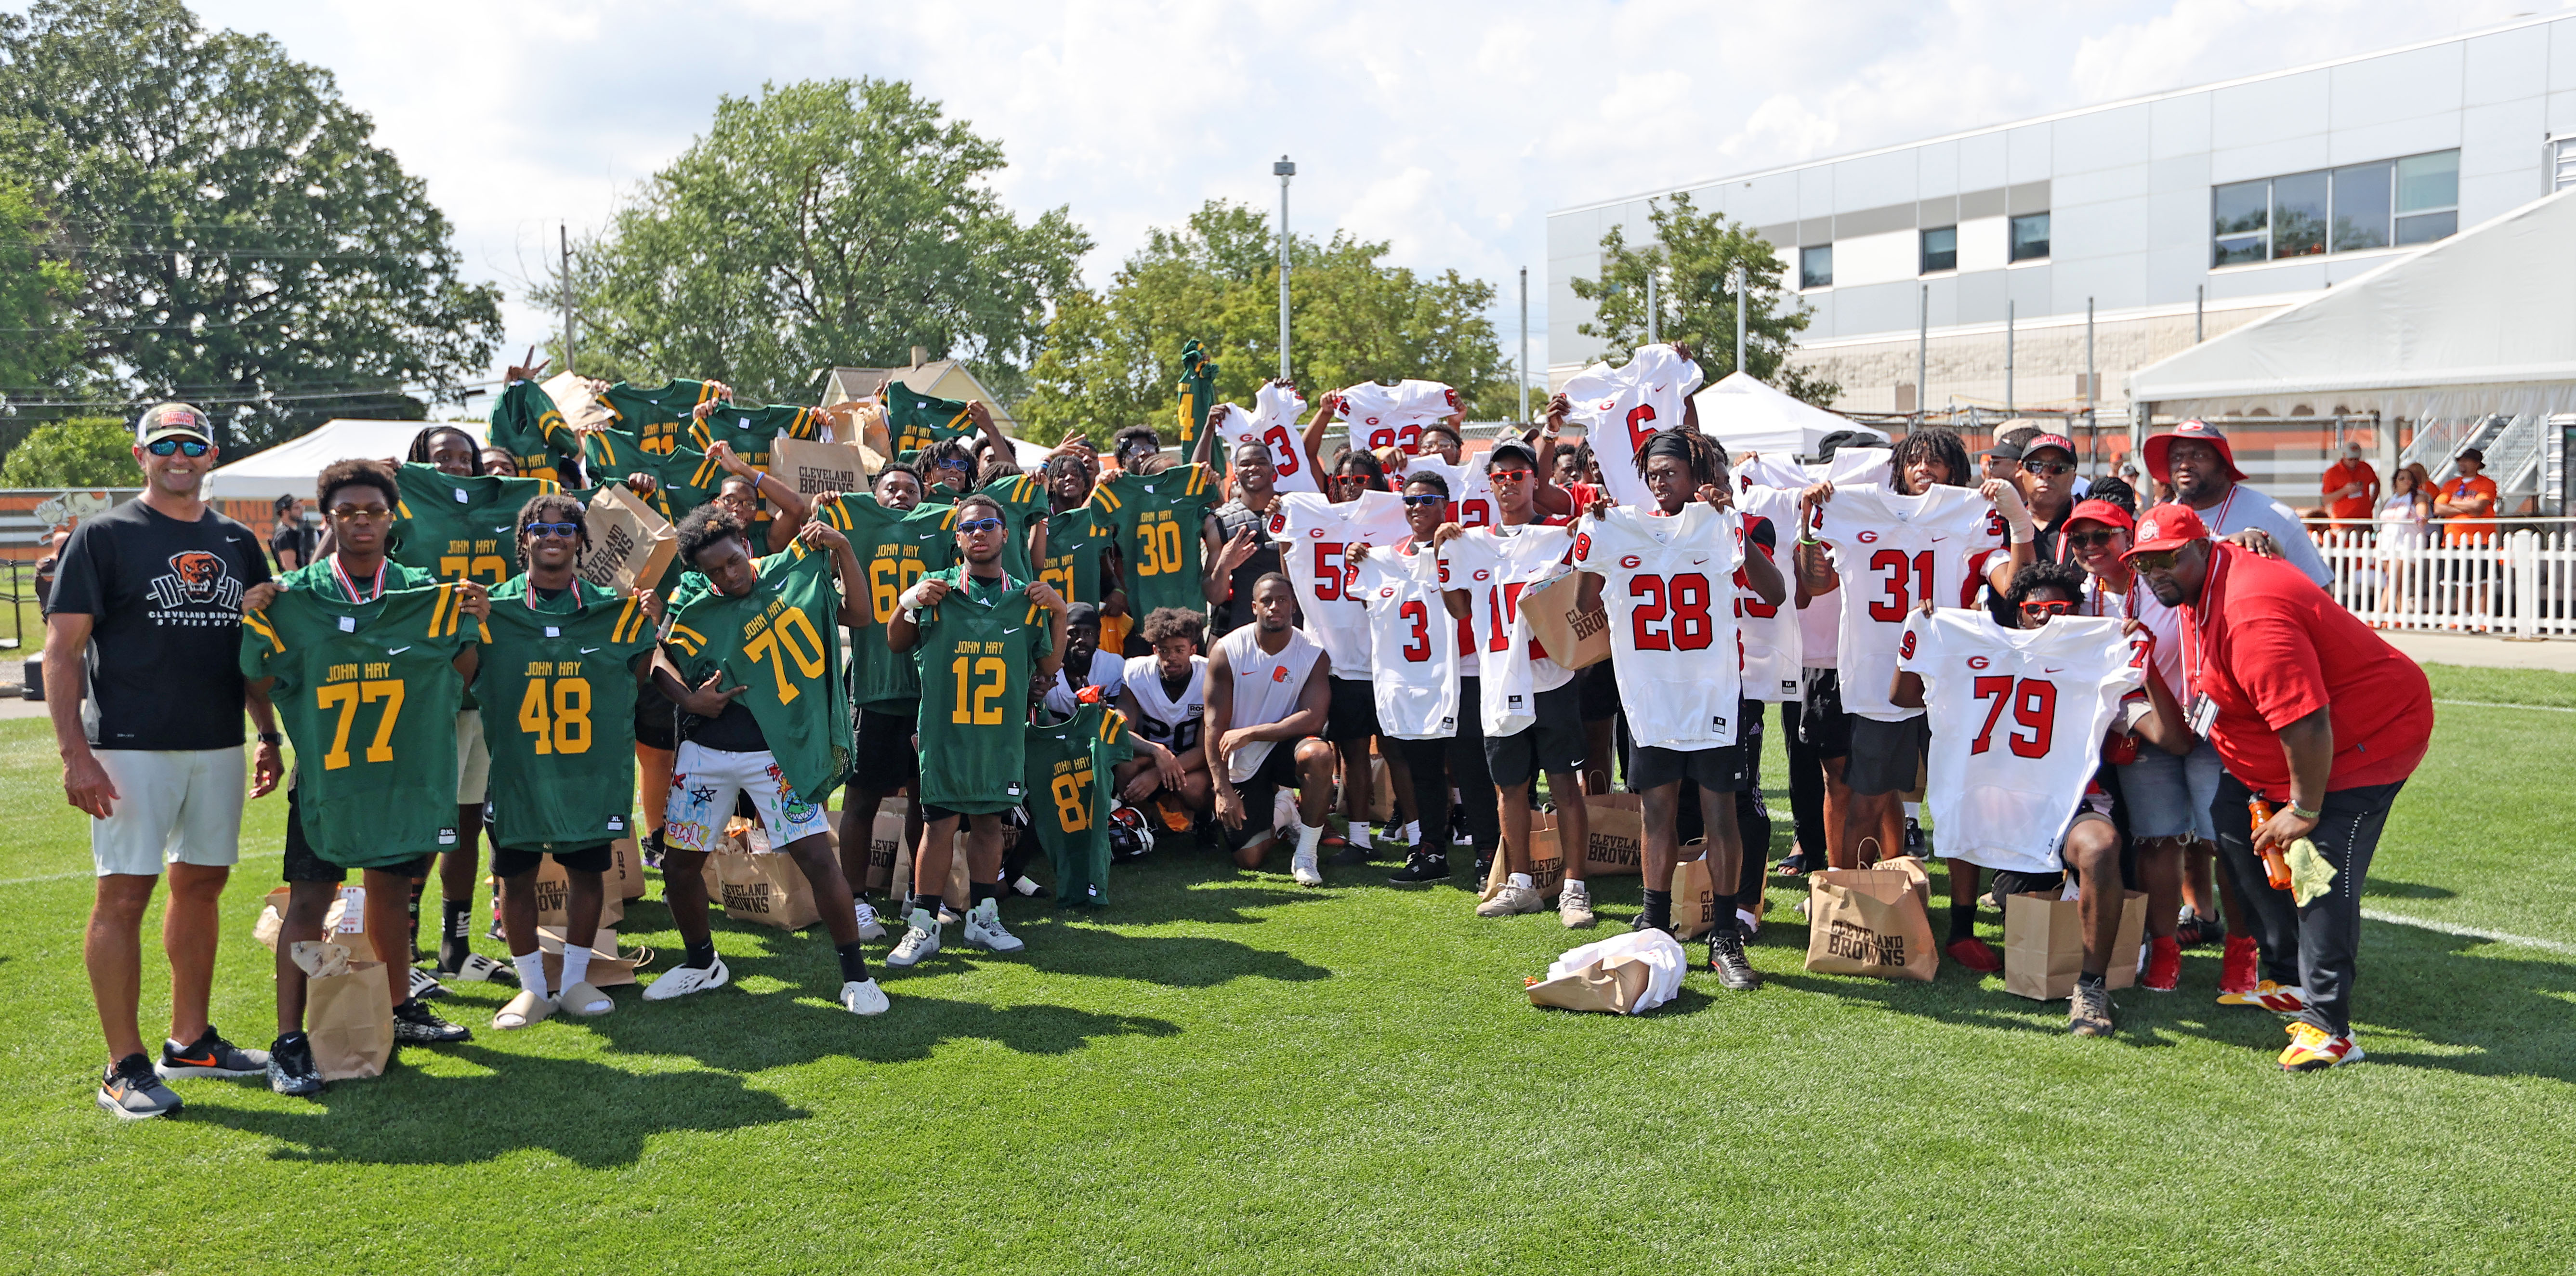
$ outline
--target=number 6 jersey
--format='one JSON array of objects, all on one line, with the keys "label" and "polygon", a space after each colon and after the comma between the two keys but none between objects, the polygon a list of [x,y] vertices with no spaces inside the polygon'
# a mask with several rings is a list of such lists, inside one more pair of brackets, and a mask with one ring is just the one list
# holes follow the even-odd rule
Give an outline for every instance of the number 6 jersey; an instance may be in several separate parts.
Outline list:
[{"label": "number 6 jersey", "polygon": [[1641,746],[1691,752],[1735,744],[1739,727],[1742,659],[1733,580],[1742,552],[1742,519],[1693,501],[1671,516],[1652,515],[1635,506],[1614,506],[1599,518],[1587,517],[1577,530],[1574,553],[1577,569],[1601,576],[1620,700],[1634,741]]},{"label": "number 6 jersey", "polygon": [[1818,512],[1813,534],[1833,551],[1842,599],[1839,639],[1840,687],[1844,708],[1860,716],[1885,721],[1904,721],[1923,711],[1897,708],[1889,698],[1900,642],[1910,615],[1927,598],[1939,606],[1962,607],[1973,594],[1969,556],[2003,543],[2002,520],[1975,489],[1941,484],[1912,497],[1872,483],[1840,487]]},{"label": "number 6 jersey", "polygon": [[1926,797],[1943,852],[1990,868],[2042,873],[2058,871],[2060,841],[2098,767],[2103,737],[2127,694],[2140,688],[2147,647],[2124,636],[2120,619],[2059,616],[2037,630],[2004,629],[1982,610],[1951,608],[1913,616],[1901,636],[1897,667],[1922,676],[1931,731]]}]

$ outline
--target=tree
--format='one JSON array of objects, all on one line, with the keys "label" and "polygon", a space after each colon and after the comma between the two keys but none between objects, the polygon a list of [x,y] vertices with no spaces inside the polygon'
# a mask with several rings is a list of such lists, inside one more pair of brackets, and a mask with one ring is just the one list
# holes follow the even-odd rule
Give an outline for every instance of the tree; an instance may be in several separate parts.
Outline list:
[{"label": "tree", "polygon": [[[646,183],[603,234],[578,248],[573,282],[583,323],[580,372],[656,379],[674,375],[724,380],[744,398],[810,402],[817,372],[835,365],[903,366],[914,346],[964,361],[994,391],[1010,397],[1037,350],[1049,305],[1069,290],[1091,241],[1060,206],[1024,223],[1003,208],[988,179],[1005,166],[1001,149],[900,82],[863,78],[765,86],[758,98],[723,97],[709,132]],[[559,286],[534,293],[539,304],[560,305]]]},{"label": "tree", "polygon": [[1803,301],[1781,286],[1784,266],[1769,243],[1719,213],[1697,213],[1687,193],[1677,193],[1650,208],[1655,242],[1636,249],[1626,245],[1623,228],[1614,226],[1601,238],[1602,272],[1598,279],[1572,279],[1574,295],[1595,304],[1595,318],[1577,327],[1580,334],[1604,340],[1613,350],[1627,350],[1646,342],[1646,279],[1656,277],[1659,338],[1688,343],[1712,381],[1734,373],[1736,308],[1731,272],[1740,263],[1746,273],[1746,371],[1798,398],[1823,406],[1841,394],[1838,383],[1814,380],[1785,365],[1795,334],[1807,328],[1810,311]]},{"label": "tree", "polygon": [[131,451],[135,437],[131,429],[118,418],[84,417],[54,421],[38,426],[0,462],[0,487],[26,489],[129,487],[138,485],[143,477]]},{"label": "tree", "polygon": [[[1100,443],[1125,425],[1149,424],[1171,437],[1177,426],[1179,358],[1185,340],[1198,338],[1219,364],[1216,394],[1243,404],[1277,369],[1277,240],[1264,214],[1239,204],[1210,200],[1180,228],[1154,228],[1102,293],[1076,292],[1060,302],[1018,414],[1034,438],[1050,443],[1073,429]],[[1488,316],[1494,287],[1449,271],[1428,279],[1383,262],[1389,246],[1337,233],[1327,242],[1291,237],[1292,372],[1308,398],[1363,381],[1413,377],[1443,381],[1458,389],[1472,419],[1496,419],[1516,413],[1511,374]]]},{"label": "tree", "polygon": [[80,343],[64,303],[80,287],[79,275],[62,262],[48,259],[40,249],[46,231],[40,213],[24,188],[0,179],[0,396],[16,390],[35,396],[69,391],[79,378],[75,375]]},{"label": "tree", "polygon": [[330,73],[292,60],[268,37],[204,29],[178,0],[43,0],[23,15],[0,15],[0,172],[34,189],[51,222],[47,257],[79,271],[80,359],[130,399],[180,397],[230,421],[229,450],[237,457],[334,415],[423,416],[409,389],[452,400],[465,376],[488,365],[499,329],[498,289],[462,282],[449,224],[390,152],[372,143],[372,121],[342,101]]}]

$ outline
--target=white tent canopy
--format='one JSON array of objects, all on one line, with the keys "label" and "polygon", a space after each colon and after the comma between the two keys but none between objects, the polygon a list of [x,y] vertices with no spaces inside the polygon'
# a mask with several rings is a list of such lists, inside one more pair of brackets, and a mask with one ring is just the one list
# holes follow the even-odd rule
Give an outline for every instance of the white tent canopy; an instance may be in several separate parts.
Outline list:
[{"label": "white tent canopy", "polygon": [[1741,370],[1700,390],[1693,397],[1701,431],[1722,443],[1733,456],[1750,452],[1771,455],[1812,456],[1823,438],[1838,431],[1861,430],[1883,439],[1885,435],[1790,396]]},{"label": "white tent canopy", "polygon": [[2490,414],[2546,414],[2576,410],[2576,189],[2546,197],[2368,272],[2307,300],[2134,372],[2129,397],[2167,416],[2237,416],[2263,409],[2274,415],[2380,412],[2391,418],[2456,419]]},{"label": "white tent canopy", "polygon": [[[304,435],[212,471],[207,477],[206,495],[212,499],[271,499],[288,494],[312,500],[315,480],[321,470],[333,462],[351,458],[382,459],[404,457],[414,437],[430,422],[334,419]],[[470,421],[436,423],[464,430],[480,443],[485,438],[485,423]]]}]

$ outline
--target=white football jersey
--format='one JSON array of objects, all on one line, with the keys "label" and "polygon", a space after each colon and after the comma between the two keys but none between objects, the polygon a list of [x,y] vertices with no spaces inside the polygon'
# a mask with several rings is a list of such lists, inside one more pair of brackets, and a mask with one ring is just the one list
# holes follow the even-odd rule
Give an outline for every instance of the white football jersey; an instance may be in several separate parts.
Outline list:
[{"label": "white football jersey", "polygon": [[[1231,710],[1227,730],[1280,722],[1296,712],[1308,678],[1325,653],[1301,630],[1289,628],[1285,645],[1275,654],[1260,647],[1258,623],[1247,623],[1219,639],[1215,649],[1226,655],[1231,673]],[[1250,741],[1230,757],[1229,776],[1234,783],[1245,782],[1261,767],[1279,741]]]},{"label": "white football jersey", "polygon": [[1927,617],[1917,612],[1902,634],[1898,666],[1923,677],[1932,735],[1925,796],[1943,854],[1996,869],[2048,874],[2061,868],[2060,842],[2099,766],[2103,738],[2127,695],[2141,686],[2147,643],[2125,637],[2119,619],[2059,616],[2038,629],[2005,629],[1983,610],[1944,608]]},{"label": "white football jersey", "polygon": [[1734,614],[1735,576],[1744,547],[1742,518],[1693,501],[1671,517],[1649,512],[1653,507],[1617,506],[1578,525],[1574,551],[1577,568],[1601,576],[1617,683],[1631,738],[1640,746],[1692,751],[1731,745],[1736,742],[1742,700],[1740,631]]},{"label": "white football jersey", "polygon": [[1977,490],[1942,484],[1912,497],[1878,485],[1839,486],[1818,514],[1814,533],[1833,553],[1843,601],[1838,639],[1843,707],[1857,716],[1899,722],[1920,715],[1924,710],[1898,708],[1889,699],[1897,652],[1909,615],[1927,598],[1944,607],[1965,607],[1971,602],[1976,584],[1969,571],[1969,558],[2004,541],[2003,520]]},{"label": "white football jersey", "polygon": [[1199,745],[1204,716],[1204,677],[1208,658],[1192,655],[1192,674],[1178,697],[1168,694],[1155,657],[1147,654],[1125,660],[1123,688],[1134,696],[1139,712],[1130,724],[1141,737],[1181,754]]},{"label": "white football jersey", "polygon": [[2087,615],[2139,620],[2156,638],[2151,666],[2178,704],[2188,704],[2192,698],[2185,690],[2180,609],[2166,607],[2141,580],[2133,575],[2130,590],[2124,595],[2104,591],[2102,578],[2087,575],[2082,611]]},{"label": "white football jersey", "polygon": [[1794,570],[1789,551],[1798,534],[1797,492],[1770,487],[1744,487],[1735,497],[1735,506],[1744,519],[1744,555],[1748,558],[1765,552],[1757,543],[1757,528],[1767,524],[1774,538],[1770,556],[1792,595],[1779,604],[1765,604],[1755,592],[1745,568],[1736,568],[1734,610],[1742,634],[1744,698],[1771,703],[1801,700],[1803,642],[1800,615],[1794,601]]},{"label": "white football jersey", "polygon": [[[1453,465],[1441,460],[1436,454],[1427,453],[1406,459],[1405,477],[1427,472],[1439,474],[1447,484],[1450,496],[1445,519],[1469,528],[1493,526],[1500,523],[1499,505],[1494,496],[1480,456],[1463,457],[1461,464]],[[1390,480],[1400,485],[1402,481],[1391,475]]]},{"label": "white football jersey", "polygon": [[1564,686],[1574,675],[1545,656],[1520,620],[1517,604],[1525,589],[1558,573],[1571,551],[1572,529],[1566,525],[1530,524],[1472,530],[1452,539],[1441,549],[1447,588],[1467,592],[1473,612],[1466,629],[1482,650],[1480,685],[1482,727],[1488,736],[1508,736],[1527,729],[1535,722],[1535,695]]},{"label": "white football jersey", "polygon": [[1410,537],[1393,545],[1377,545],[1348,575],[1345,591],[1364,607],[1371,655],[1370,673],[1381,735],[1400,740],[1447,738],[1456,735],[1460,688],[1457,624],[1445,608],[1439,576],[1438,555],[1413,551]]},{"label": "white football jersey", "polygon": [[1320,481],[1304,452],[1299,418],[1307,404],[1293,390],[1266,383],[1256,392],[1254,409],[1248,413],[1232,403],[1223,405],[1217,431],[1227,451],[1226,461],[1230,467],[1232,449],[1247,443],[1260,444],[1268,450],[1275,475],[1274,489],[1281,493],[1322,493]]},{"label": "white football jersey", "polygon": [[1420,452],[1420,433],[1423,427],[1446,419],[1462,410],[1452,387],[1440,382],[1408,379],[1390,387],[1367,381],[1340,391],[1348,445],[1356,451],[1395,447],[1410,457]]},{"label": "white football jersey", "polygon": [[1569,419],[1580,422],[1599,462],[1604,485],[1616,505],[1651,506],[1655,502],[1635,468],[1634,455],[1653,434],[1682,425],[1685,401],[1705,382],[1698,364],[1684,359],[1668,344],[1640,346],[1626,364],[1616,369],[1599,362],[1578,373],[1562,387],[1573,409]]},{"label": "white football jersey", "polygon": [[1370,639],[1368,617],[1343,588],[1349,569],[1346,555],[1350,544],[1392,545],[1409,535],[1401,498],[1392,492],[1368,490],[1352,501],[1337,503],[1313,494],[1284,494],[1274,506],[1268,530],[1297,596],[1305,629],[1326,650],[1333,676],[1363,680],[1370,676]]}]

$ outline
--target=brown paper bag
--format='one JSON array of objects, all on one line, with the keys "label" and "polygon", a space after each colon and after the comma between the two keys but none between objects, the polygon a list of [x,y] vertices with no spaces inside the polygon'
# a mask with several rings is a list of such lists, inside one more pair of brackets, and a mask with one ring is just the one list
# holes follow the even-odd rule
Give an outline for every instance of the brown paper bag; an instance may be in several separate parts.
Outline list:
[{"label": "brown paper bag", "polygon": [[[1564,865],[1559,832],[1553,813],[1533,811],[1531,817],[1530,876],[1542,899],[1551,898],[1560,893],[1564,876]],[[1507,884],[1509,872],[1505,854],[1498,850],[1480,889],[1480,900],[1490,899]]]},{"label": "brown paper bag", "polygon": [[615,423],[607,408],[579,377],[567,370],[544,382],[541,387],[552,399],[567,424],[576,429],[613,427]]},{"label": "brown paper bag", "polygon": [[1586,796],[1588,845],[1586,859],[1588,875],[1642,875],[1642,796],[1634,794],[1613,793]]},{"label": "brown paper bag", "polygon": [[590,542],[578,569],[580,576],[591,583],[629,596],[641,581],[647,587],[659,582],[677,552],[677,535],[669,521],[620,484],[601,489],[589,501],[584,521]]},{"label": "brown paper bag", "polygon": [[[568,925],[568,872],[550,856],[543,856],[535,875],[535,892],[539,927],[552,926],[560,928]],[[609,880],[611,875],[603,873],[603,901],[598,926],[611,929],[622,920],[625,899]]]},{"label": "brown paper bag", "polygon": [[1367,760],[1371,781],[1371,803],[1367,814],[1370,820],[1382,825],[1392,823],[1396,814],[1396,795],[1388,766],[1384,758],[1373,755]]},{"label": "brown paper bag", "polygon": [[[961,820],[953,845],[948,883],[942,893],[942,899],[949,907],[962,913],[968,907],[969,885],[968,843],[966,821]],[[899,822],[892,832],[897,845],[889,875],[889,892],[899,897],[906,896],[913,889],[912,848],[902,838],[902,829]]]},{"label": "brown paper bag", "polygon": [[[617,934],[613,929],[603,927],[594,933],[591,961],[586,973],[587,982],[600,989],[636,984],[635,971],[639,962],[629,957],[619,955]],[[559,994],[563,991],[561,955],[566,941],[563,929],[541,926],[537,935],[549,989]],[[635,950],[648,954],[650,950]]]},{"label": "brown paper bag", "polygon": [[781,437],[773,442],[767,472],[808,499],[826,492],[867,492],[869,469],[858,444],[846,442],[822,442]]},{"label": "brown paper bag", "polygon": [[727,918],[797,931],[815,923],[820,917],[808,881],[794,859],[788,855],[725,849],[709,854],[704,871],[709,896],[720,904]]},{"label": "brown paper bag", "polygon": [[1529,979],[1526,992],[1532,1005],[1624,1015],[1648,991],[1652,969],[1644,962],[1633,957],[1591,962],[1557,979]]},{"label": "brown paper bag", "polygon": [[872,891],[888,891],[894,887],[894,866],[903,849],[909,808],[908,799],[895,797],[882,800],[872,826],[863,888]]},{"label": "brown paper bag", "polygon": [[1898,856],[1879,860],[1865,871],[1896,873],[1904,875],[1912,892],[1928,913],[1930,902],[1930,881],[1927,864],[1918,856]]},{"label": "brown paper bag", "polygon": [[2108,989],[2121,989],[2135,985],[2139,976],[2140,951],[2145,942],[2147,907],[2145,892],[2130,890],[2124,892],[2121,918],[2115,934],[2112,952],[2108,956],[2105,982]]},{"label": "brown paper bag", "polygon": [[[364,887],[344,885],[340,887],[325,916],[323,930],[325,941],[360,947],[364,952],[373,950],[360,944],[366,934],[364,922]],[[283,913],[289,902],[291,889],[285,885],[271,890],[264,899],[263,910],[254,923],[253,935],[274,953],[282,931]]]},{"label": "brown paper bag", "polygon": [[1610,658],[1611,645],[1605,608],[1582,611],[1578,606],[1580,573],[1569,573],[1523,595],[1518,606],[1530,634],[1548,656],[1565,669],[1581,669]]},{"label": "brown paper bag", "polygon": [[2082,966],[2082,926],[2077,900],[2060,900],[2054,892],[2030,894],[2018,893],[2005,897],[2004,977],[2006,993],[2043,1001],[2068,998]]},{"label": "brown paper bag", "polygon": [[1861,870],[1828,870],[1810,874],[1810,943],[1805,969],[1818,972],[1931,981],[1938,971],[1939,958],[1924,898],[1909,875],[1901,871]]},{"label": "brown paper bag", "polygon": [[1713,928],[1717,908],[1722,904],[1732,910],[1732,894],[1722,901],[1713,887],[1706,858],[1707,842],[1701,838],[1685,844],[1680,851],[1683,860],[1675,865],[1670,884],[1672,933],[1678,939],[1687,940],[1699,937]]},{"label": "brown paper bag", "polygon": [[[394,1051],[392,1008],[387,969],[382,962],[348,960],[349,950],[339,944],[303,942],[294,945],[290,955],[307,974],[305,1026],[318,1070],[326,1082],[380,1076]],[[336,972],[316,975],[316,970]]]},{"label": "brown paper bag", "polygon": [[[611,901],[630,901],[642,897],[646,888],[644,869],[636,839],[629,837],[611,842],[612,868],[605,876],[605,888]],[[622,920],[622,905],[618,914]]]}]

